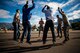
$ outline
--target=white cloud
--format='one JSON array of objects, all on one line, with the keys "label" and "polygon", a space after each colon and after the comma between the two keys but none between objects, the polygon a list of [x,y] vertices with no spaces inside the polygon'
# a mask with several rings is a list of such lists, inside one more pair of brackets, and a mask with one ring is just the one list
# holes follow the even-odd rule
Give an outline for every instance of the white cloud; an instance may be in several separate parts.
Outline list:
[{"label": "white cloud", "polygon": [[67,0],[69,1],[65,3],[61,6],[64,7],[68,5],[69,5],[75,1],[76,0]]},{"label": "white cloud", "polygon": [[23,5],[21,4],[26,4],[26,1],[25,0],[22,0],[18,1],[18,4]]},{"label": "white cloud", "polygon": [[9,15],[10,12],[6,10],[0,9],[0,18],[11,18],[13,16]]},{"label": "white cloud", "polygon": [[67,11],[69,12],[75,10],[80,4],[78,4],[76,5],[69,10]]},{"label": "white cloud", "polygon": [[47,4],[52,8],[53,14],[52,12],[53,16],[57,11],[58,7],[61,7],[62,4],[54,2]]},{"label": "white cloud", "polygon": [[68,14],[68,19],[71,20],[75,19],[80,18],[80,10],[76,10]]},{"label": "white cloud", "polygon": [[[16,0],[16,1],[19,5],[23,5],[27,3],[26,2],[27,0]],[[32,0],[28,0],[29,3],[28,4],[28,5],[32,5]]]}]

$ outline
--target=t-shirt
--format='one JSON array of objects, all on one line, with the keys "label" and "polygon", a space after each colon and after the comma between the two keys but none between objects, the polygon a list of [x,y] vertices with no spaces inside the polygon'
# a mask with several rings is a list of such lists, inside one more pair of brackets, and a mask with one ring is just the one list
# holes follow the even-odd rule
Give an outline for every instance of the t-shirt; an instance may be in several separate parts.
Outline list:
[{"label": "t-shirt", "polygon": [[46,20],[52,20],[53,22],[52,12],[49,8],[48,10],[43,10],[43,13],[45,13]]},{"label": "t-shirt", "polygon": [[60,18],[58,18],[58,25],[61,25],[62,23],[62,19]]}]

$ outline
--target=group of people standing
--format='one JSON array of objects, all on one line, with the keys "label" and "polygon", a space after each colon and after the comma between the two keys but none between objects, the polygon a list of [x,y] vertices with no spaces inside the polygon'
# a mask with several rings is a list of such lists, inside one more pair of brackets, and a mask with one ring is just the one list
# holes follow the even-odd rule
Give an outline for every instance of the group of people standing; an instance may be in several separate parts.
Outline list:
[{"label": "group of people standing", "polygon": [[[42,40],[44,45],[46,42],[47,34],[50,27],[52,34],[52,36],[53,40],[52,38],[53,44],[56,40],[56,38],[54,28],[54,19],[52,15],[52,11],[48,5],[45,5],[42,10],[42,11],[45,15],[46,20],[44,28],[43,27],[44,22],[43,22],[41,17],[41,21],[39,23],[40,25],[39,36],[40,34],[41,29],[43,32],[43,37]],[[29,20],[30,20],[32,13],[30,13],[31,10],[35,8],[35,4],[33,0],[32,1],[33,6],[32,7],[28,7],[28,0],[26,3],[23,7],[22,11],[23,13],[22,18],[23,32],[21,37],[20,42],[23,43],[24,36],[26,36],[27,34],[26,41],[27,43],[31,44],[30,40],[31,34],[31,25]],[[57,28],[58,32],[58,37],[59,35],[59,31],[60,29],[61,36],[59,37],[62,37],[62,32],[61,27],[62,23],[60,22],[63,22],[63,27],[64,31],[63,29],[65,40],[64,38],[64,42],[65,42],[69,40],[69,31],[68,26],[69,26],[66,15],[65,14],[62,10],[62,8],[61,10],[58,6],[58,10],[61,15],[62,15],[62,19],[60,19],[59,15],[57,15],[58,21],[58,28],[57,26],[58,30]],[[19,16],[20,14],[20,10],[18,9],[17,8],[16,13],[14,17],[13,23],[14,29],[14,34],[13,39],[17,41],[18,41],[19,37],[20,37],[20,33],[19,29],[20,25],[20,20]]]}]

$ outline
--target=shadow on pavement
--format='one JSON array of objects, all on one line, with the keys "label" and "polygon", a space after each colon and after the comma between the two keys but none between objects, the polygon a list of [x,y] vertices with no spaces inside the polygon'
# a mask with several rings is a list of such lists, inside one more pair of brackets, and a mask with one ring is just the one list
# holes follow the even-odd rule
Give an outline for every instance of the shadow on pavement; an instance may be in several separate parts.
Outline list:
[{"label": "shadow on pavement", "polygon": [[4,48],[0,48],[0,52],[5,52],[12,53],[16,53],[27,52],[39,50],[42,50],[51,48],[51,47],[63,45],[62,43],[56,43],[55,45],[51,44],[47,45],[39,46],[27,47],[20,47],[22,46],[18,47],[20,46],[10,47]]},{"label": "shadow on pavement", "polygon": [[14,47],[2,48],[1,47],[0,52],[7,52],[10,53],[8,52],[13,53],[17,53],[26,52],[39,50],[48,49],[52,47],[50,46],[54,46],[52,44],[50,45],[40,46],[28,47],[17,47],[19,46]]}]

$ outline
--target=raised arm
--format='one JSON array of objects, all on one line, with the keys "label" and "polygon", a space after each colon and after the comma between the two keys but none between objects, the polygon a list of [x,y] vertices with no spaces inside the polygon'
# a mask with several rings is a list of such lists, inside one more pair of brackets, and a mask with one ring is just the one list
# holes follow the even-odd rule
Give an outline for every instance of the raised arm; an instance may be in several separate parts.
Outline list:
[{"label": "raised arm", "polygon": [[28,5],[28,1],[26,1],[27,6]]},{"label": "raised arm", "polygon": [[44,10],[47,5],[45,5],[42,10],[43,13],[44,11]]},{"label": "raised arm", "polygon": [[60,12],[60,8],[58,6],[58,10],[61,15],[62,13],[62,8]]},{"label": "raised arm", "polygon": [[32,1],[33,6],[29,8],[31,10],[36,7],[35,6],[35,5],[33,0]]}]

